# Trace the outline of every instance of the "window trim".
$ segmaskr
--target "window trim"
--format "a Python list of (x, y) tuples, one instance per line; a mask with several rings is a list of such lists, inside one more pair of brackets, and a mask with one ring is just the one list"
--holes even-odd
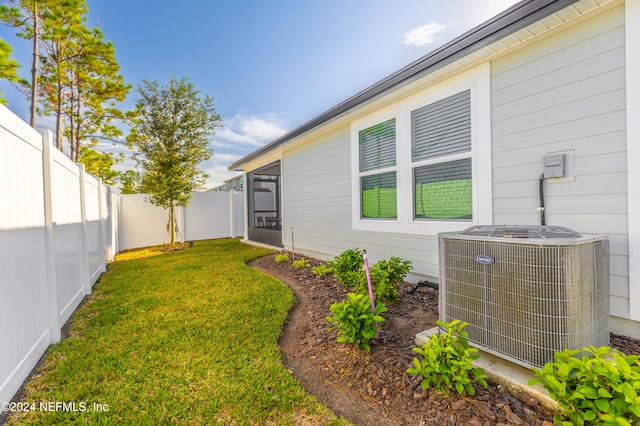
[[(352, 229), (366, 231), (430, 235), (436, 235), (440, 232), (460, 230), (472, 225), (492, 223), (491, 139), (490, 64), (486, 62), (375, 111), (351, 123)], [(471, 91), (472, 150), (470, 154), (462, 154), (472, 159), (473, 219), (468, 222), (440, 220), (436, 221), (414, 218), (413, 169), (426, 161), (424, 160), (413, 163), (411, 156), (411, 111), (442, 99), (467, 89)], [(396, 161), (397, 197), (397, 219), (379, 219), (361, 218), (360, 178), (363, 174), (359, 172), (359, 131), (392, 118), (396, 118)]]

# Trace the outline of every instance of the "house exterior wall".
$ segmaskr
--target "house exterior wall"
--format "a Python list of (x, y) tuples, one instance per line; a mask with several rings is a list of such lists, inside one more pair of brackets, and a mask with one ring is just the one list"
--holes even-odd
[[(640, 81), (637, 77), (640, 73), (640, 27), (636, 25), (625, 25), (625, 66), (626, 72), (627, 162), (628, 182), (640, 182), (640, 170), (637, 166), (640, 162), (640, 121), (636, 118), (640, 117)], [(640, 335), (640, 282), (636, 277), (640, 276), (640, 262), (636, 261), (640, 256), (640, 223), (637, 219), (640, 215), (640, 185), (629, 185), (628, 189), (629, 221), (629, 247), (629, 259), (633, 259), (629, 264), (629, 296), (630, 318), (635, 322), (628, 321), (625, 333), (631, 335), (635, 334)], [(625, 22), (640, 22), (640, 0), (626, 0), (625, 5)]]
[(308, 144), (283, 152), (282, 161), (283, 206), (284, 218), (283, 241), (286, 249), (291, 249), (291, 230), (293, 226), (296, 252), (307, 254), (327, 260), (347, 249), (356, 247), (366, 249), (372, 262), (393, 256), (397, 256), (413, 261), (414, 271), (423, 276), (437, 277), (438, 258), (436, 238), (417, 235), (352, 230), (352, 219), (350, 135), (350, 126), (345, 126), (312, 144)]
[(545, 206), (546, 224), (565, 226), (580, 232), (607, 234), (610, 240), (610, 274), (611, 314), (618, 317), (629, 318), (628, 237), (625, 97), (624, 6), (619, 6), (492, 62), (492, 131), (494, 224), (540, 224), (538, 180), (543, 170), (543, 156), (548, 153), (566, 153), (568, 177), (547, 179), (545, 183)]
[[(566, 176), (561, 178), (546, 179), (544, 183), (546, 224), (564, 226), (585, 233), (607, 234), (610, 241), (610, 308), (613, 332), (640, 337), (639, 313), (633, 307), (640, 291), (629, 279), (629, 246), (639, 235), (629, 237), (631, 225), (630, 208), (639, 204), (629, 187), (628, 158), (628, 130), (639, 126), (627, 123), (629, 105), (638, 105), (629, 100), (627, 66), (631, 42), (625, 20), (639, 11), (638, 0), (633, 0), (634, 12), (622, 1), (611, 2), (588, 14), (499, 54), (490, 59), (490, 121), (490, 159), (475, 164), (490, 171), (491, 222), (495, 224), (540, 225), (539, 179), (543, 171), (543, 156), (562, 152), (566, 157)], [(381, 111), (365, 104), (340, 121), (324, 125), (333, 130), (304, 136), (248, 165), (245, 171), (264, 164), (266, 156), (279, 155), (282, 163), (283, 241), (286, 249), (292, 249), (291, 229), (295, 231), (295, 251), (326, 260), (351, 247), (366, 248), (372, 261), (396, 255), (413, 262), (412, 280), (437, 277), (439, 264), (437, 240), (437, 230), (430, 232), (418, 229), (359, 229), (354, 224), (354, 204), (359, 202), (353, 191), (353, 124)], [(397, 95), (394, 100), (382, 102), (382, 108), (392, 109), (406, 100), (406, 95)], [(418, 90), (429, 92), (438, 88), (425, 86)], [(471, 225), (461, 223), (459, 230)]]

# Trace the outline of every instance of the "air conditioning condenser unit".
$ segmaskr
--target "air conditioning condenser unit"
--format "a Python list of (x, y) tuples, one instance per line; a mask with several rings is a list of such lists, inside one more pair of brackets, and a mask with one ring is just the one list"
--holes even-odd
[(591, 345), (600, 346), (609, 344), (609, 241), (604, 235), (581, 234), (564, 227), (544, 226), (474, 226), (461, 232), (439, 234), (440, 273), (440, 320), (447, 322), (457, 319), (471, 324), (465, 329), (469, 334), (469, 340), (474, 346), (526, 367), (541, 366), (554, 359), (554, 352), (566, 349), (579, 349)]

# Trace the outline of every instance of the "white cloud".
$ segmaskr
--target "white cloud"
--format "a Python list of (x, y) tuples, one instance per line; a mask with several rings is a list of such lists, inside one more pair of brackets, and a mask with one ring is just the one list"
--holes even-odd
[(285, 134), (288, 130), (278, 118), (273, 115), (267, 115), (259, 116), (239, 113), (223, 121), (223, 127), (217, 130), (212, 145), (215, 153), (210, 160), (201, 165), (203, 169), (209, 176), (207, 180), (207, 189), (221, 184), (226, 180), (242, 173), (228, 170), (228, 166), (256, 149), (272, 141)]
[[(286, 131), (282, 124), (274, 117), (268, 116), (263, 117), (240, 114), (236, 114), (235, 116), (229, 119), (225, 119), (223, 123), (224, 127), (217, 131), (214, 139), (219, 142), (219, 147), (226, 147), (242, 145), (252, 147), (260, 147), (273, 140), (283, 135)], [(214, 141), (214, 148), (216, 144)]]
[(407, 31), (403, 35), (402, 43), (406, 45), (421, 46), (427, 45), (433, 43), (435, 39), (435, 35), (443, 31), (452, 25), (450, 24), (440, 24), (432, 20), (429, 24), (420, 26)]

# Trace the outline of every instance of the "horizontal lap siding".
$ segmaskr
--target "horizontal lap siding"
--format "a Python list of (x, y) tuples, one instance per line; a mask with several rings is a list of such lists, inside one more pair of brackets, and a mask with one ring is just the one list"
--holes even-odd
[(542, 162), (545, 154), (553, 152), (567, 152), (569, 156), (569, 178), (545, 181), (546, 224), (566, 226), (581, 232), (609, 234), (611, 245), (611, 314), (624, 318), (629, 316), (628, 252), (625, 96), (624, 8), (620, 6), (580, 23), (492, 62), (492, 135), (494, 224), (539, 224), (540, 216), (536, 209), (539, 204), (538, 179), (543, 170)]
[(291, 243), (291, 226), (294, 230), (296, 252), (310, 254), (327, 260), (349, 248), (366, 248), (372, 262), (385, 258), (396, 256), (412, 261), (415, 274), (433, 277), (437, 275), (438, 262), (437, 243), (435, 238), (402, 234), (358, 231), (352, 230), (351, 206), (351, 186), (350, 131), (349, 127), (345, 127), (313, 143), (285, 151), (282, 158), (282, 171), (284, 226), (284, 244), (289, 250)]

